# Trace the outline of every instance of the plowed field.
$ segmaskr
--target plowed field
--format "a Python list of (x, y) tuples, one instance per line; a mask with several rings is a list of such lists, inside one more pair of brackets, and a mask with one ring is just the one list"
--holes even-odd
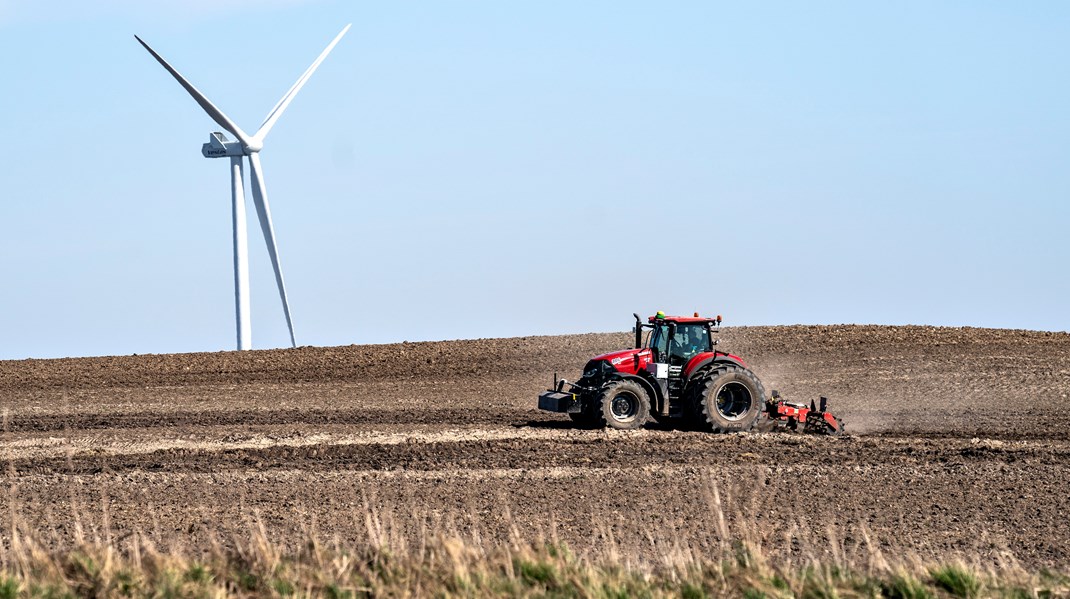
[(0, 362), (0, 402), (5, 412), (1, 536), (10, 544), (12, 521), (50, 547), (69, 545), (80, 535), (121, 544), (138, 534), (161, 546), (210, 547), (248, 534), (251, 522), (260, 522), (279, 543), (298, 546), (307, 538), (417, 546), (434, 534), (459, 535), (487, 543), (542, 539), (564, 541), (578, 551), (614, 550), (637, 559), (710, 551), (729, 538), (749, 538), (771, 556), (803, 560), (835, 553), (942, 558), (956, 554), (992, 563), (1012, 557), (1024, 565), (1066, 567), (1070, 562), (1070, 409), (1070, 334), (1027, 331), (846, 326), (725, 328), (720, 348), (744, 356), (767, 387), (799, 401), (826, 395), (850, 433), (839, 439), (770, 434), (715, 435), (650, 427), (630, 432), (574, 430), (566, 418), (534, 410), (535, 398), (556, 372), (573, 380), (590, 355), (629, 346), (628, 333), (263, 351)]

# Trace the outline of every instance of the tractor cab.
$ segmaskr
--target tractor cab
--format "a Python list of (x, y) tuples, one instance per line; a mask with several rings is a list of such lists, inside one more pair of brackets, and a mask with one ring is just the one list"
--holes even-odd
[[(635, 344), (637, 348), (649, 348), (652, 353), (653, 362), (669, 364), (670, 378), (678, 377), (682, 369), (695, 356), (704, 353), (713, 352), (717, 342), (714, 338), (722, 318), (700, 318), (697, 313), (692, 317), (667, 316), (660, 311), (656, 315), (649, 317), (647, 323), (643, 323), (637, 314), (633, 315), (636, 319), (635, 334)], [(650, 329), (649, 333), (644, 341), (643, 329)]]
[(671, 369), (679, 370), (692, 358), (700, 353), (713, 351), (714, 342), (712, 335), (716, 321), (704, 319), (700, 322), (681, 322), (677, 319), (670, 320), (664, 319), (652, 320), (651, 331), (647, 338), (646, 347), (652, 350), (654, 361), (669, 364)]
[[(644, 324), (636, 313), (635, 340), (636, 348), (650, 349), (652, 364), (664, 364), (667, 372), (658, 373), (657, 368), (653, 368), (656, 379), (654, 383), (660, 386), (662, 395), (672, 400), (680, 397), (684, 390), (685, 368), (696, 355), (712, 353), (716, 341), (713, 337), (720, 322), (720, 317), (712, 318), (700, 318), (697, 313), (692, 317), (668, 316), (659, 311), (656, 315), (649, 317)], [(644, 335), (644, 329), (650, 332)]]

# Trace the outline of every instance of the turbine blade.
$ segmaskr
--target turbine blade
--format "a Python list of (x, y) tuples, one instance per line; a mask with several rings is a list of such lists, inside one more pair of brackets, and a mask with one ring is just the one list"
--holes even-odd
[(296, 341), (282, 272), (273, 227), (259, 156), (256, 152), (249, 154), (252, 194), (255, 208), (258, 216), (272, 264), (290, 335), (292, 346), (296, 348)]
[(146, 43), (139, 37), (135, 35), (136, 40), (171, 74), (217, 124), (237, 137), (243, 144), (247, 144), (250, 140), (249, 136), (243, 131), (204, 95)]
[(268, 133), (296, 95), (324, 60), (350, 28), (352, 24), (348, 24), (339, 33), (278, 102), (268, 115), (254, 136), (261, 143)]

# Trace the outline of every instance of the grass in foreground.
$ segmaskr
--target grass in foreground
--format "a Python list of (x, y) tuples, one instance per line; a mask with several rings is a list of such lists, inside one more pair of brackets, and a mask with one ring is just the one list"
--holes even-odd
[(284, 555), (261, 536), (232, 551), (197, 557), (161, 553), (142, 543), (123, 553), (110, 546), (88, 544), (67, 552), (48, 553), (31, 543), (21, 543), (5, 555), (5, 564), (0, 569), (0, 599), (19, 597), (209, 597), (254, 596), (285, 597), (451, 596), (472, 597), (700, 597), (790, 598), (877, 597), (916, 599), (947, 597), (1070, 597), (1070, 577), (1044, 572), (983, 572), (958, 564), (927, 567), (921, 565), (861, 569), (819, 564), (787, 571), (773, 567), (752, 552), (738, 547), (722, 560), (655, 568), (579, 559), (565, 547), (502, 548), (489, 552), (458, 540), (442, 539), (428, 545), (421, 555), (399, 557), (389, 551), (372, 547), (327, 549), (313, 542), (298, 554)]

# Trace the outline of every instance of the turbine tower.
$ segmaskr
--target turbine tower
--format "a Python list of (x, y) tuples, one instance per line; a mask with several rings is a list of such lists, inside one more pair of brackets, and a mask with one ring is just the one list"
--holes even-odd
[(220, 127), (235, 136), (238, 140), (230, 140), (221, 132), (211, 132), (209, 143), (203, 144), (201, 153), (207, 158), (229, 157), (232, 182), (233, 236), (237, 348), (242, 351), (251, 347), (248, 246), (245, 205), (243, 159), (248, 157), (253, 202), (264, 236), (283, 307), (292, 345), (296, 348), (296, 340), (275, 238), (259, 154), (266, 136), (296, 95), (351, 26), (347, 24), (272, 109), (254, 135), (248, 135), (136, 34), (135, 39), (166, 69)]

